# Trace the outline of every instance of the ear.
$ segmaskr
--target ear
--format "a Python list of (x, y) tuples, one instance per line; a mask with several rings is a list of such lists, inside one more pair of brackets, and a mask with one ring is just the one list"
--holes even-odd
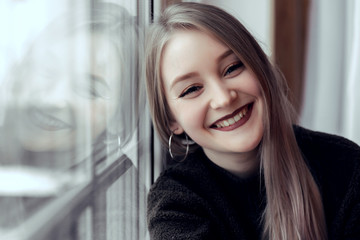
[(179, 135), (183, 133), (184, 131), (184, 129), (175, 121), (171, 123), (170, 128), (170, 129), (174, 134)]

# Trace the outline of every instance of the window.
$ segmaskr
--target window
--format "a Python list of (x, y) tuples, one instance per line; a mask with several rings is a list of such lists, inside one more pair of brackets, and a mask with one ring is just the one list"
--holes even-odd
[(6, 0), (0, 2), (0, 63), (2, 67), (0, 71), (0, 210), (0, 239), (7, 239), (137, 239), (146, 239), (146, 193), (150, 182), (151, 134), (150, 120), (144, 105), (144, 91), (140, 65), (143, 48), (143, 28), (148, 22), (149, 4), (143, 1), (106, 1)]

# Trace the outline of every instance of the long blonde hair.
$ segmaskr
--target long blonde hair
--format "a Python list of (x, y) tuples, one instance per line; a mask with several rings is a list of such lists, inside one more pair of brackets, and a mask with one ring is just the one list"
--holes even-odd
[[(153, 24), (146, 40), (146, 76), (148, 99), (153, 122), (161, 140), (165, 144), (171, 133), (168, 127), (173, 119), (171, 112), (165, 98), (160, 69), (161, 56), (163, 49), (173, 32), (186, 29), (203, 31), (210, 34), (229, 47), (244, 63), (250, 69), (254, 72), (261, 86), (261, 90), (265, 103), (264, 114), (264, 135), (259, 148), (261, 159), (261, 168), (263, 172), (266, 189), (267, 204), (263, 216), (263, 238), (276, 240), (299, 239), (327, 239), (327, 233), (321, 197), (319, 190), (302, 156), (296, 141), (293, 129), (294, 117), (292, 107), (287, 98), (287, 86), (281, 73), (270, 62), (261, 48), (253, 37), (238, 20), (221, 9), (210, 5), (194, 3), (180, 3), (169, 7), (164, 12), (157, 23)], [(181, 148), (181, 144), (178, 141), (176, 147)]]

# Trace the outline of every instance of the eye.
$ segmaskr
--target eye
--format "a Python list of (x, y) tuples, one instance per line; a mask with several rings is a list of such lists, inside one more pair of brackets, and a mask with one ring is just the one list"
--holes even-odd
[(202, 89), (202, 86), (194, 85), (192, 86), (191, 86), (187, 88), (181, 93), (179, 97), (182, 98), (190, 94), (198, 91)]
[(98, 98), (109, 99), (110, 97), (110, 89), (105, 80), (102, 78), (98, 76), (91, 74), (91, 86), (89, 90), (90, 93), (93, 97)]
[(240, 73), (242, 69), (244, 66), (245, 65), (241, 62), (237, 62), (237, 63), (231, 65), (225, 69), (223, 76), (226, 77), (228, 76), (231, 77), (235, 76)]
[(110, 97), (110, 91), (111, 91), (105, 80), (102, 78), (93, 74), (89, 74), (84, 76), (79, 76), (75, 83), (76, 83), (76, 89), (77, 94), (85, 98), (92, 99), (100, 98), (105, 99), (109, 99)]

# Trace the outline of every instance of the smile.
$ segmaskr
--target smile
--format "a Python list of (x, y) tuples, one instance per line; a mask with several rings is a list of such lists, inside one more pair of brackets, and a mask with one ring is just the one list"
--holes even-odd
[(37, 108), (32, 108), (28, 109), (28, 115), (31, 122), (38, 127), (45, 130), (50, 131), (56, 131), (66, 129), (71, 129), (72, 127), (70, 124), (52, 115)]
[(232, 130), (242, 125), (250, 118), (251, 112), (253, 106), (253, 102), (244, 106), (237, 110), (233, 113), (215, 122), (215, 123), (211, 125), (211, 128), (219, 129), (220, 130), (227, 131)]

